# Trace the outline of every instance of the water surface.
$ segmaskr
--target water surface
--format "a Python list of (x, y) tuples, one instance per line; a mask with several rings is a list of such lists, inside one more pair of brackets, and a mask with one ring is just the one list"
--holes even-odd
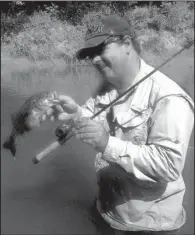
[[(58, 123), (48, 122), (42, 125), (40, 129), (35, 130), (25, 137), (20, 138), (18, 142), (17, 161), (14, 161), (9, 152), (1, 149), (1, 234), (95, 234), (95, 229), (92, 223), (87, 219), (87, 209), (91, 204), (96, 193), (96, 180), (93, 162), (95, 153), (89, 146), (83, 144), (75, 139), (71, 139), (66, 146), (61, 147), (44, 159), (37, 165), (32, 164), (32, 157), (55, 139), (54, 130)], [(88, 68), (80, 68), (75, 70), (68, 68), (57, 71), (45, 69), (39, 71), (32, 70), (3, 73), (3, 77), (1, 87), (1, 146), (11, 129), (10, 114), (18, 109), (27, 97), (38, 91), (47, 90), (52, 90), (69, 95), (75, 99), (79, 104), (83, 104), (87, 98), (89, 98), (98, 84), (97, 75), (89, 66)], [(191, 147), (188, 152), (185, 168), (183, 173), (187, 191), (183, 202), (187, 212), (187, 221), (182, 230), (182, 234), (192, 234), (194, 227), (194, 204), (193, 200), (194, 194), (194, 151)], [(192, 88), (193, 78), (189, 69), (184, 71), (177, 63), (173, 63), (171, 68), (166, 66), (166, 72), (183, 83), (192, 94), (193, 92)], [(193, 136), (192, 136), (190, 145), (193, 146)], [(190, 61), (188, 68), (192, 65)]]

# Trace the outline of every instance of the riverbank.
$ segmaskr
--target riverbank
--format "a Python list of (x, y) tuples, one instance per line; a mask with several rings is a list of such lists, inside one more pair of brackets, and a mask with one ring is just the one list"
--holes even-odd
[(67, 64), (78, 62), (74, 58), (75, 52), (83, 46), (83, 40), (86, 30), (86, 25), (99, 18), (103, 15), (108, 15), (113, 14), (125, 17), (134, 25), (142, 51), (149, 52), (159, 55), (165, 54), (171, 50), (176, 50), (181, 48), (186, 40), (193, 40), (194, 36), (194, 2), (164, 2), (160, 5), (150, 4), (143, 5), (127, 3), (120, 4), (115, 2), (105, 3), (107, 2), (95, 2), (94, 7), (87, 4), (76, 2), (68, 6), (70, 9), (75, 3), (77, 7), (83, 9), (83, 12), (77, 12), (78, 15), (66, 16), (65, 7), (53, 4), (33, 11), (30, 15), (27, 16), (28, 2), (20, 2), (26, 7), (16, 13), (8, 14), (3, 13), (1, 17), (1, 25), (3, 33), (1, 37), (2, 42), (1, 47), (3, 65), (5, 58), (16, 59), (22, 58), (32, 62), (43, 61), (51, 61), (55, 64), (55, 61), (63, 60)]

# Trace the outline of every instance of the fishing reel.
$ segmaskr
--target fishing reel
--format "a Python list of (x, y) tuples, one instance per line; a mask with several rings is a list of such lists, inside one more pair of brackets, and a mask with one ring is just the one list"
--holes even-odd
[(58, 138), (58, 139), (62, 140), (61, 139), (67, 138), (66, 137), (70, 131), (72, 127), (72, 125), (68, 124), (62, 124), (56, 128), (55, 133), (55, 134)]
[[(55, 135), (57, 136), (59, 141), (63, 142), (67, 140), (73, 136), (72, 134), (71, 131), (72, 128), (79, 119), (79, 117), (75, 117), (74, 119), (69, 120), (69, 121), (58, 126), (55, 131)], [(70, 135), (67, 134), (71, 133)]]

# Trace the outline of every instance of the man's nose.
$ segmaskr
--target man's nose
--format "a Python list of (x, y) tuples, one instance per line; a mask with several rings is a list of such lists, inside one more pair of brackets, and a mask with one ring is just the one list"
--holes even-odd
[(100, 63), (101, 61), (101, 57), (98, 55), (94, 56), (94, 58), (92, 60), (92, 62), (94, 65)]

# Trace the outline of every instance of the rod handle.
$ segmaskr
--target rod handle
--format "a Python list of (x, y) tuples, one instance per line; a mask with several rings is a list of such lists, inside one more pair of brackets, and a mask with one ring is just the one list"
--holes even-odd
[(51, 144), (41, 152), (32, 159), (32, 162), (35, 164), (39, 163), (41, 160), (43, 158), (56, 149), (61, 145), (59, 141), (55, 141)]

